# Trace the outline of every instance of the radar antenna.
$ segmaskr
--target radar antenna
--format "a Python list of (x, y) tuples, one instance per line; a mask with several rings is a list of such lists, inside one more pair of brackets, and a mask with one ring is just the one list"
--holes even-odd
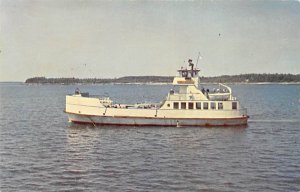
[(189, 66), (191, 66), (191, 75), (193, 78), (194, 74), (194, 64), (193, 64), (191, 59), (188, 60)]

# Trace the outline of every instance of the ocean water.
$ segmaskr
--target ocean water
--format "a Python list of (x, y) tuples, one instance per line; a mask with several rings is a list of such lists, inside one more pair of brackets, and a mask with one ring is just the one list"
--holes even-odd
[(161, 128), (147, 127), (143, 128), (127, 127), (99, 127), (69, 124), (66, 116), (63, 112), (65, 103), (65, 95), (74, 91), (76, 87), (91, 94), (107, 94), (118, 103), (157, 102), (163, 100), (171, 86), (167, 85), (27, 85), (20, 83), (0, 83), (0, 90), (0, 159), (0, 191), (180, 191), (300, 191), (300, 85), (232, 85), (234, 95), (238, 97), (244, 107), (248, 108), (249, 124), (247, 128), (236, 127), (218, 128), (194, 128), (190, 127), (178, 128)]

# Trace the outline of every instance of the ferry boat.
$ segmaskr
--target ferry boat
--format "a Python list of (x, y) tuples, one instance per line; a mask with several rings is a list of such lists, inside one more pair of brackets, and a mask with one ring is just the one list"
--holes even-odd
[(154, 103), (133, 104), (118, 104), (113, 102), (110, 97), (91, 96), (87, 93), (82, 93), (78, 88), (73, 95), (66, 95), (66, 106), (65, 111), (67, 114), (70, 122), (80, 124), (104, 125), (125, 126), (174, 126), (178, 127), (191, 126), (203, 127), (204, 126), (242, 126), (247, 125), (248, 117), (246, 108), (243, 108), (237, 98), (232, 95), (232, 91), (230, 87), (223, 84), (219, 84), (219, 88), (210, 91), (201, 85), (199, 75), (200, 70), (194, 67), (192, 60), (189, 60), (189, 67), (182, 67), (178, 71), (178, 75), (174, 77), (173, 83), (174, 88), (169, 91), (164, 101), (158, 104)]

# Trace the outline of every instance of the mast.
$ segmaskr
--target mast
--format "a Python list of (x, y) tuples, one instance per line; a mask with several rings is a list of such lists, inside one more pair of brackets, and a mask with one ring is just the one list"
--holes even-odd
[(199, 58), (200, 57), (201, 57), (200, 60), (202, 58), (200, 52), (198, 54), (196, 65), (196, 69), (198, 64)]

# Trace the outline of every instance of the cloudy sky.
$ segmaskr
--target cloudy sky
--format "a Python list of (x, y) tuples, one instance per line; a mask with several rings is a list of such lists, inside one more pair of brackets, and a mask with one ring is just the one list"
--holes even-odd
[(95, 77), (99, 78), (118, 77), (129, 75), (174, 75), (177, 68), (186, 64), (189, 58), (196, 60), (199, 51), (202, 58), (198, 64), (204, 76), (213, 76), (227, 74), (256, 73), (300, 73), (300, 1), (109, 1), (87, 0), (0, 0), (0, 81), (23, 81), (27, 78), (36, 76), (57, 77)]

